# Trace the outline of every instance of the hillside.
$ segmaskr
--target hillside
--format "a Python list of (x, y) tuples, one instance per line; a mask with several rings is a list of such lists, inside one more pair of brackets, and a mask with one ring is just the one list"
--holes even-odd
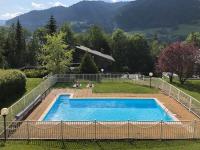
[(113, 29), (114, 25), (114, 21), (113, 20), (114, 16), (117, 12), (117, 10), (126, 4), (126, 2), (112, 3), (108, 3), (101, 1), (82, 1), (70, 7), (56, 7), (45, 10), (37, 11), (32, 11), (30, 12), (14, 18), (6, 22), (9, 25), (16, 22), (18, 18), (21, 22), (23, 26), (31, 30), (33, 30), (41, 26), (44, 26), (48, 20), (50, 16), (50, 15), (54, 15), (58, 24), (59, 25), (60, 25), (64, 22), (71, 22), (78, 31), (84, 30), (86, 28), (92, 24), (96, 24), (105, 27), (106, 30), (110, 30)]
[(19, 16), (7, 21), (7, 25), (14, 23), (19, 19), (24, 27), (32, 31), (46, 24), (51, 14), (56, 18), (59, 27), (64, 22), (69, 22), (73, 25), (73, 29), (78, 32), (82, 32), (86, 30), (90, 26), (94, 24), (102, 27), (107, 31), (111, 31), (116, 28), (121, 28), (128, 32), (139, 32), (144, 33), (150, 36), (156, 33), (163, 39), (169, 40), (186, 38), (184, 37), (189, 33), (195, 31), (200, 31), (200, 0), (138, 0), (130, 2), (125, 2), (111, 3), (100, 1), (83, 1), (76, 4), (70, 7), (56, 7), (44, 10), (37, 11), (33, 11)]
[(200, 20), (200, 1), (198, 0), (139, 0), (131, 2), (127, 5), (120, 9), (119, 13), (117, 14), (115, 18), (118, 25), (122, 28), (128, 30), (132, 30), (137, 28), (142, 29), (146, 28), (165, 27), (176, 27), (177, 25), (184, 24), (188, 24), (195, 23), (199, 18)]

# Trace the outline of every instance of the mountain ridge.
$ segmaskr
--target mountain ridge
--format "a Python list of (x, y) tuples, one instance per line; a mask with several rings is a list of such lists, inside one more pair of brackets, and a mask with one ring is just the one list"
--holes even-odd
[(200, 0), (164, 0), (135, 0), (137, 1), (126, 2), (122, 2), (112, 3), (100, 1), (82, 1), (69, 7), (62, 7), (62, 6), (50, 8), (51, 9), (33, 11), (19, 16), (7, 21), (6, 25), (10, 25), (17, 22), (18, 17), (24, 27), (32, 31), (46, 24), (50, 16), (50, 15), (54, 15), (59, 27), (65, 22), (70, 22), (75, 30), (75, 31), (82, 32), (84, 31), (92, 25), (99, 25), (107, 31), (112, 31), (116, 28), (121, 28), (128, 32), (136, 30), (145, 30), (151, 28), (170, 28), (174, 29), (183, 24), (194, 25), (200, 20)]

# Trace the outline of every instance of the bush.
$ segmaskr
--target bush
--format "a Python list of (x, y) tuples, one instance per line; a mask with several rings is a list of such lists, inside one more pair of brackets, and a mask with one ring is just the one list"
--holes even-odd
[(21, 71), (15, 70), (0, 70), (0, 104), (2, 102), (1, 100), (7, 99), (7, 98), (11, 96), (16, 95), (25, 91), (26, 81), (26, 77)]
[(97, 66), (94, 61), (92, 57), (87, 52), (83, 57), (81, 61), (80, 70), (81, 73), (92, 74), (98, 73), (98, 69)]
[(47, 70), (43, 69), (27, 69), (23, 71), (26, 76), (26, 77), (31, 78), (42, 78), (46, 76), (46, 74), (47, 76), (49, 72)]

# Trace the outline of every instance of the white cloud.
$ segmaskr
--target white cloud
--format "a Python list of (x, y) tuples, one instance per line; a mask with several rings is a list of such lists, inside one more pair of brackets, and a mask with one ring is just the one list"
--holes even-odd
[(34, 9), (44, 9), (44, 4), (40, 3), (32, 2), (31, 4)]
[(1, 18), (6, 19), (10, 19), (20, 15), (24, 13), (20, 12), (16, 12), (14, 13), (6, 13), (1, 15)]
[(59, 1), (55, 2), (50, 2), (49, 4), (54, 7), (61, 6), (66, 7), (68, 6), (64, 4)]

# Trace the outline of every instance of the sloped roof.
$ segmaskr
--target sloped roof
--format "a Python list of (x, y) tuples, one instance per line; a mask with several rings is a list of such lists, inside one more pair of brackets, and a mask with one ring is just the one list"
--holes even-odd
[(109, 60), (111, 61), (115, 61), (115, 60), (112, 56), (105, 54), (104, 54), (98, 51), (94, 50), (91, 49), (84, 46), (77, 46), (75, 47), (86, 52), (96, 55)]

